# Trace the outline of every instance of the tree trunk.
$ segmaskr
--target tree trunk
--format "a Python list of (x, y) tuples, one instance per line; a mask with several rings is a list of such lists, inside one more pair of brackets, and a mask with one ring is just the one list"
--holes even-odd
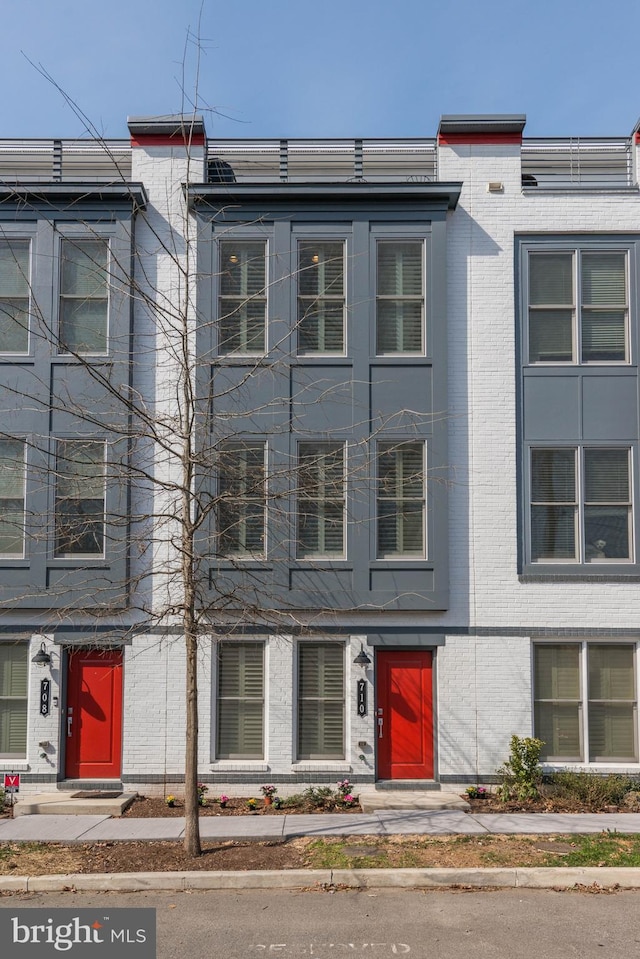
[(185, 762), (185, 824), (184, 847), (186, 854), (197, 858), (202, 853), (199, 826), (199, 800), (197, 784), (198, 762), (198, 714), (197, 691), (197, 638), (194, 631), (190, 630), (185, 634), (186, 650), (186, 739)]

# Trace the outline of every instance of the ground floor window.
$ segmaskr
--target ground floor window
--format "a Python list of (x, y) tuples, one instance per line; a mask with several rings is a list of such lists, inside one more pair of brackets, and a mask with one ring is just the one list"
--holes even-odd
[(334, 642), (322, 643), (300, 643), (298, 653), (298, 759), (344, 759), (344, 713), (345, 705), (344, 682), (344, 645)]
[(27, 731), (27, 691), (28, 669), (28, 647), (26, 643), (0, 643), (0, 758), (22, 758), (26, 756)]
[(259, 759), (263, 757), (264, 673), (264, 645), (258, 642), (229, 641), (218, 643), (217, 724), (217, 759)]
[(535, 735), (545, 742), (541, 757), (549, 761), (638, 762), (637, 711), (634, 644), (565, 643), (567, 644), (536, 644), (534, 660), (535, 708)]

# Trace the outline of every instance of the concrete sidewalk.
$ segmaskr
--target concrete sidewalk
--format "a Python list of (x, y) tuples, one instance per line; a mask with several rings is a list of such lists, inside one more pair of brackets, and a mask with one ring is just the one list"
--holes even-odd
[[(640, 833), (640, 814), (473, 814), (452, 810), (430, 812), (422, 810), (381, 810), (368, 814), (335, 814), (264, 816), (238, 816), (202, 817), (199, 823), (202, 840), (277, 841), (303, 836), (337, 836), (421, 834), (425, 835), (538, 834), (580, 834), (606, 831), (622, 833)], [(184, 834), (184, 820), (180, 818), (112, 818), (102, 815), (71, 816), (63, 815), (27, 815), (14, 819), (0, 820), (0, 843), (16, 841), (75, 842), (180, 840)]]

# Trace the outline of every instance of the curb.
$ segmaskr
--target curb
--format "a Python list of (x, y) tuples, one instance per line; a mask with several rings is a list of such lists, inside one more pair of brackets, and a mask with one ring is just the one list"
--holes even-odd
[(252, 871), (211, 871), (52, 875), (48, 876), (20, 876), (0, 877), (0, 892), (53, 892), (114, 891), (127, 892), (151, 890), (164, 891), (251, 889), (347, 888), (351, 889), (384, 888), (514, 888), (569, 889), (578, 887), (617, 888), (633, 889), (640, 888), (640, 867), (526, 867), (522, 868), (363, 869)]

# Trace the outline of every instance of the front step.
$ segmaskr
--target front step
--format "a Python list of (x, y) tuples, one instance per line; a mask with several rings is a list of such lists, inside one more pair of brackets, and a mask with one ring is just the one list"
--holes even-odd
[(423, 791), (428, 790), (439, 791), (442, 785), (434, 780), (420, 780), (377, 780), (374, 788), (377, 790), (391, 790), (396, 791), (400, 790)]
[(386, 787), (382, 789), (366, 787), (358, 791), (360, 805), (365, 813), (388, 809), (435, 811), (444, 810), (451, 810), (468, 811), (470, 807), (469, 803), (457, 794), (425, 789), (417, 790), (403, 787), (396, 789)]
[(37, 794), (27, 798), (19, 800), (13, 807), (13, 817), (28, 815), (98, 815), (114, 817), (120, 817), (126, 809), (133, 801), (137, 794), (109, 793), (107, 797), (100, 797), (99, 791), (94, 791), (90, 793), (94, 798), (88, 798), (86, 794), (66, 793), (57, 792), (53, 793)]

